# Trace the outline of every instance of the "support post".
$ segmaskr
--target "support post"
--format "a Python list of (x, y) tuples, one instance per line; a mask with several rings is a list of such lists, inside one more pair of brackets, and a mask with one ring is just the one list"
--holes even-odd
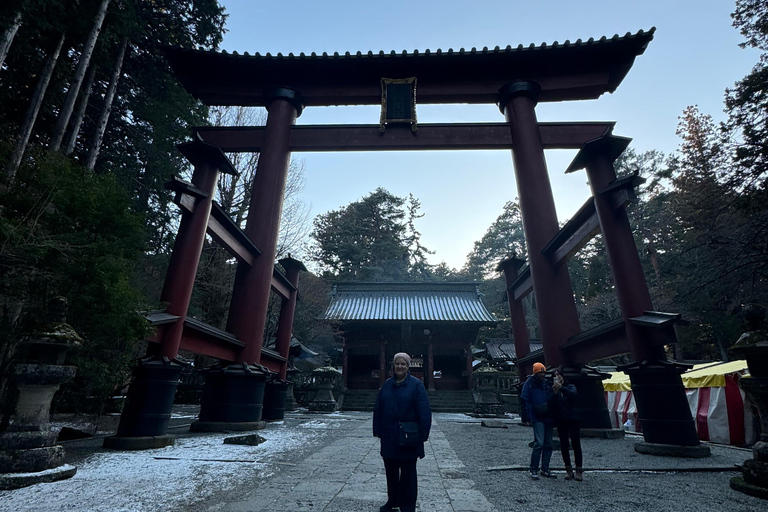
[(387, 372), (388, 364), (386, 358), (386, 341), (381, 339), (380, 343), (379, 366), (379, 388), (382, 388), (387, 378)]
[(472, 377), (473, 370), (472, 363), (473, 359), (471, 347), (471, 342), (467, 342), (467, 344), (464, 350), (465, 354), (466, 374), (466, 389), (472, 390), (473, 386)]
[(653, 454), (700, 457), (709, 455), (709, 449), (700, 444), (680, 375), (690, 366), (668, 361), (661, 340), (656, 338), (664, 333), (633, 324), (631, 319), (653, 309), (652, 304), (626, 210), (613, 207), (605, 190), (617, 178), (612, 164), (629, 144), (630, 139), (612, 136), (606, 136), (586, 144), (569, 167), (568, 172), (585, 166), (598, 217), (631, 352), (635, 362), (622, 368), (630, 377), (645, 441), (635, 447), (637, 451)]
[(297, 299), (298, 291), (299, 271), (307, 271), (306, 267), (299, 261), (291, 258), (289, 253), (288, 258), (284, 258), (278, 261), (286, 271), (286, 277), (289, 282), (294, 288), (290, 293), (290, 297), (282, 300), (279, 315), (275, 349), (286, 361), (282, 361), (278, 373), (279, 379), (285, 379), (287, 374), (287, 362), (290, 349), (290, 342), (292, 335), (292, 329)]
[(167, 428), (182, 367), (175, 359), (179, 350), (200, 256), (202, 251), (218, 178), (220, 172), (237, 174), (232, 165), (219, 148), (198, 140), (179, 145), (178, 149), (195, 166), (192, 182), (196, 189), (195, 207), (191, 212), (183, 213), (160, 300), (167, 303), (166, 312), (179, 318), (163, 329), (160, 335), (159, 353), (151, 353), (136, 366), (128, 392), (127, 404), (122, 413), (116, 436), (105, 438), (104, 446), (108, 448), (130, 450), (157, 448), (174, 444), (175, 438), (167, 434)]
[(345, 340), (342, 351), (342, 374), (343, 386), (348, 389), (349, 379), (348, 380), (349, 374), (349, 366), (348, 362), (349, 356), (349, 349)]
[[(259, 364), (268, 311), (281, 211), (290, 159), (290, 130), (301, 110), (300, 96), (295, 90), (281, 88), (265, 92), (269, 98), (267, 104), (268, 116), (265, 131), (265, 144), (261, 152), (254, 180), (246, 226), (244, 232), (262, 252), (252, 265), (242, 262), (238, 263), (226, 330), (233, 334), (245, 345), (238, 357), (237, 364), (213, 368), (207, 372), (201, 405), (200, 420), (192, 425), (191, 430), (200, 431), (248, 430), (264, 428), (262, 417), (265, 383), (271, 372)], [(287, 333), (290, 341), (290, 328)]]
[(578, 316), (573, 295), (570, 277), (566, 265), (555, 269), (542, 254), (542, 250), (557, 233), (559, 229), (556, 212), (545, 160), (542, 141), (535, 111), (535, 107), (540, 87), (535, 82), (517, 81), (502, 87), (499, 93), (498, 105), (510, 126), (512, 141), (514, 167), (529, 258), (534, 291), (537, 299), (539, 321), (546, 362), (550, 366), (556, 366), (562, 363), (560, 348), (569, 338), (580, 331)]
[(435, 391), (434, 377), (434, 373), (435, 369), (434, 364), (434, 352), (432, 338), (431, 333), (428, 337), (427, 358), (428, 359), (427, 364), (428, 364), (427, 373), (427, 381), (428, 387), (426, 388), (430, 391)]
[[(500, 262), (495, 270), (504, 272), (508, 302), (512, 327), (512, 332), (516, 354), (516, 360), (519, 361), (530, 353), (530, 341), (522, 298), (516, 299), (510, 294), (510, 290), (513, 284), (518, 277), (520, 268), (524, 265), (525, 260), (513, 256)], [(521, 383), (528, 375), (528, 369), (523, 365), (518, 363), (518, 372)]]
[(265, 131), (265, 143), (261, 153), (254, 180), (245, 233), (263, 252), (251, 267), (243, 262), (238, 263), (227, 326), (227, 330), (245, 344), (237, 362), (248, 364), (259, 363), (267, 316), (280, 219), (290, 158), (290, 138), (291, 128), (301, 111), (300, 95), (296, 91), (285, 88), (268, 91), (271, 101), (267, 104), (268, 116)]
[(163, 330), (160, 340), (160, 354), (172, 361), (177, 355), (190, 302), (196, 274), (203, 247), (214, 196), (220, 172), (237, 174), (227, 157), (216, 147), (201, 141), (195, 141), (177, 146), (179, 150), (194, 166), (192, 184), (199, 190), (193, 212), (183, 212), (160, 298), (161, 302), (167, 303), (166, 312), (180, 318)]

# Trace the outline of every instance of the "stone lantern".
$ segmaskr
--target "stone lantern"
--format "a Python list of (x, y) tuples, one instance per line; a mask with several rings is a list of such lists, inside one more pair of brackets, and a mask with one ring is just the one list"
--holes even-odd
[(504, 416), (504, 411), (503, 405), (499, 402), (498, 397), (497, 378), (499, 375), (499, 371), (493, 368), (488, 367), (484, 367), (476, 370), (472, 373), (475, 384), (475, 389), (479, 394), (474, 413), (483, 415)]
[(0, 435), (0, 489), (14, 489), (42, 482), (48, 482), (70, 478), (76, 473), (76, 467), (63, 464), (64, 448), (56, 443), (58, 433), (51, 430), (49, 421), (51, 402), (60, 385), (75, 377), (76, 367), (63, 365), (68, 348), (82, 344), (82, 340), (70, 325), (66, 323), (67, 301), (62, 297), (57, 297), (49, 303), (47, 321), (32, 332), (22, 337), (17, 350), (19, 362), (14, 368), (13, 375), (18, 393), (18, 405), (7, 430)]
[(753, 445), (753, 458), (745, 461), (742, 466), (742, 475), (731, 479), (730, 486), (734, 489), (759, 498), (768, 499), (768, 327), (765, 322), (766, 308), (752, 304), (745, 306), (743, 313), (746, 330), (729, 352), (737, 357), (746, 359), (750, 375), (740, 380), (739, 385), (757, 406), (761, 420), (761, 432), (758, 442)]
[(312, 374), (316, 391), (315, 397), (309, 404), (308, 408), (310, 412), (336, 412), (338, 405), (333, 395), (333, 390), (339, 377), (341, 376), (341, 372), (335, 368), (330, 366), (326, 366), (315, 369)]

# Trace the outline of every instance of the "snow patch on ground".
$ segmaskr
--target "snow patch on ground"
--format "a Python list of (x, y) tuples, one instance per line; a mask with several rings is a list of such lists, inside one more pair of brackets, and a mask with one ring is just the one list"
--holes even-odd
[(77, 474), (69, 480), (36, 485), (12, 491), (0, 491), (0, 512), (30, 511), (94, 511), (135, 512), (169, 510), (201, 500), (218, 492), (234, 488), (237, 483), (265, 478), (271, 475), (285, 454), (315, 442), (325, 435), (322, 429), (338, 428), (338, 418), (311, 420), (295, 426), (271, 425), (258, 433), (267, 440), (259, 446), (225, 445), (223, 439), (233, 434), (206, 434), (179, 438), (174, 446), (136, 452), (105, 452), (95, 453), (78, 464)]

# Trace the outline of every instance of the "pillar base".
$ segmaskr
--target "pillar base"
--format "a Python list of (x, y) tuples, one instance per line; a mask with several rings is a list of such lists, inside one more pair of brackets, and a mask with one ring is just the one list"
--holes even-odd
[[(128, 390), (126, 403), (120, 418), (120, 421), (115, 438), (143, 438), (162, 437), (166, 435), (168, 424), (171, 416), (173, 403), (183, 365), (165, 358), (149, 357), (140, 361), (133, 373), (133, 377)], [(144, 449), (142, 448), (122, 448), (126, 449)]]
[(290, 387), (289, 383), (284, 380), (278, 379), (267, 383), (265, 387), (263, 408), (262, 413), (262, 419), (266, 421), (282, 421), (285, 417), (287, 393)]
[(77, 467), (70, 465), (63, 465), (56, 468), (46, 470), (35, 473), (21, 473), (17, 474), (11, 473), (0, 473), (0, 490), (10, 490), (17, 489), (40, 483), (47, 483), (67, 479), (73, 477), (77, 471)]
[(190, 424), (190, 432), (221, 432), (234, 431), (232, 432), (261, 430), (266, 428), (266, 421), (240, 422), (228, 422), (206, 421), (198, 421)]
[[(567, 381), (575, 385), (578, 392), (578, 409), (580, 413), (580, 423), (582, 435), (586, 431), (605, 431), (607, 435), (612, 435), (610, 431), (615, 430), (612, 425), (606, 402), (602, 381), (610, 376), (608, 374), (600, 372), (589, 366), (567, 367), (562, 369), (562, 374)], [(594, 437), (613, 438), (617, 437), (605, 437), (601, 434)]]
[(198, 423), (212, 423), (217, 424), (226, 423), (235, 424), (260, 422), (262, 418), (265, 384), (269, 370), (259, 365), (232, 364), (227, 366), (217, 366), (207, 369)]
[(666, 456), (686, 458), (703, 458), (711, 456), (710, 447), (700, 444), (697, 446), (687, 446), (664, 444), (641, 442), (634, 445), (635, 451), (639, 453), (660, 456)]
[(161, 435), (157, 436), (112, 436), (104, 438), (103, 447), (118, 450), (142, 450), (163, 448), (175, 444), (175, 437), (170, 435)]
[(652, 445), (665, 445), (695, 448), (701, 446), (691, 414), (685, 390), (682, 383), (681, 374), (691, 366), (663, 360), (665, 361), (645, 361), (641, 363), (633, 363), (617, 368), (629, 375), (638, 412), (638, 421), (642, 428), (645, 444)]

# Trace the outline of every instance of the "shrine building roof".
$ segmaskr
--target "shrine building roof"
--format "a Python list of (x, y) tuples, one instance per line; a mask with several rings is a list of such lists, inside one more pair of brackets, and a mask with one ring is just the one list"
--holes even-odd
[(559, 42), (477, 49), (407, 51), (305, 54), (242, 54), (166, 47), (165, 52), (174, 72), (188, 92), (208, 105), (265, 106), (265, 92), (275, 87), (288, 87), (300, 91), (305, 106), (353, 105), (379, 104), (381, 100), (381, 78), (417, 78), (416, 103), (435, 104), (464, 103), (495, 103), (499, 88), (515, 80), (533, 80), (541, 86), (539, 101), (554, 101), (594, 99), (617, 88), (639, 55), (643, 54), (656, 31), (652, 30), (595, 39)]
[[(512, 361), (517, 359), (516, 349), (512, 338), (492, 338), (485, 341), (488, 358), (495, 360), (507, 360)], [(530, 352), (541, 350), (543, 347), (541, 340), (529, 340)]]
[(499, 321), (485, 308), (477, 283), (358, 283), (339, 283), (334, 286), (331, 302), (324, 316), (324, 320), (343, 321), (407, 321), (456, 322), (494, 325)]

